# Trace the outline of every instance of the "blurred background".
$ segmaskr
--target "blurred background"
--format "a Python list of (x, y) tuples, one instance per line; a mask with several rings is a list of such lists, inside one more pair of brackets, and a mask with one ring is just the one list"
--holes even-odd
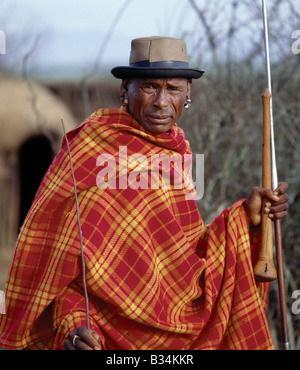
[[(138, 37), (158, 35), (183, 38), (187, 43), (191, 65), (203, 68), (206, 72), (203, 78), (193, 84), (191, 109), (183, 114), (179, 123), (184, 129), (194, 152), (205, 154), (205, 189), (203, 198), (197, 203), (203, 219), (208, 223), (225, 208), (241, 198), (246, 198), (252, 187), (261, 184), (262, 111), (261, 104), (261, 93), (267, 85), (265, 64), (261, 0), (153, 0), (149, 2), (136, 0), (1, 0), (0, 7), (0, 289), (4, 290), (5, 283), (19, 229), (29, 209), (40, 181), (60, 146), (62, 136), (61, 117), (69, 131), (97, 109), (119, 107), (119, 81), (111, 77), (110, 70), (117, 65), (128, 65), (131, 39)], [(276, 150), (279, 181), (287, 181), (289, 185), (290, 207), (289, 216), (282, 224), (289, 333), (291, 349), (300, 349), (300, 315), (292, 312), (292, 292), (300, 289), (300, 181), (299, 177), (300, 167), (300, 30), (300, 8), (298, 0), (267, 0), (269, 24), (270, 50)], [(280, 349), (280, 316), (276, 281), (271, 286), (269, 307), (267, 315), (276, 346)]]

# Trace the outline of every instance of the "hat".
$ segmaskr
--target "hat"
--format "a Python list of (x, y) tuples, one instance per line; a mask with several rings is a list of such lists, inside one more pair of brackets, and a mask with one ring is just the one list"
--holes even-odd
[(138, 38), (131, 41), (131, 51), (130, 55), (129, 66), (118, 66), (112, 69), (111, 72), (114, 77), (124, 79), (128, 78), (141, 77), (155, 78), (180, 77), (190, 79), (194, 78), (195, 79), (199, 78), (203, 75), (204, 70), (189, 67), (186, 44), (183, 40), (174, 38), (167, 37), (151, 36), (153, 37)]

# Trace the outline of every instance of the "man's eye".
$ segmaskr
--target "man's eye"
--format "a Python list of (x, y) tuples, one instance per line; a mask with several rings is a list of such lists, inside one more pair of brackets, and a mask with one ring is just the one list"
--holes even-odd
[(156, 90), (154, 89), (156, 88), (151, 85), (145, 85), (143, 88), (145, 91), (150, 92)]
[(177, 86), (169, 86), (168, 89), (169, 91), (174, 92), (179, 92), (182, 90)]

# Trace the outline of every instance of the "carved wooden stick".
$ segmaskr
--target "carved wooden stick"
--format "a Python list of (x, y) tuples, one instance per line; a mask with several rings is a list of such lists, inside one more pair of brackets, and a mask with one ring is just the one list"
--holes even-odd
[[(272, 221), (264, 211), (266, 201), (264, 198), (262, 209), (262, 219), (261, 223), (262, 235), (262, 243), (259, 258), (254, 268), (254, 274), (257, 281), (265, 282), (275, 280), (277, 277), (277, 273), (274, 265), (273, 256), (273, 230)], [(262, 186), (265, 188), (272, 189), (271, 159), (270, 114), (270, 105), (271, 95), (267, 87), (262, 94), (263, 116), (263, 134), (262, 157)]]

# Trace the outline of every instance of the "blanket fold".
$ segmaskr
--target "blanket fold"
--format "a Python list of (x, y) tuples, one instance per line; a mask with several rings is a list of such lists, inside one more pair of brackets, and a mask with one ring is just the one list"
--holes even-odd
[[(253, 277), (252, 264), (259, 235), (250, 233), (242, 200), (227, 209), (209, 225), (204, 225), (194, 200), (190, 199), (192, 179), (186, 183), (181, 169), (184, 164), (184, 156), (192, 153), (182, 130), (175, 124), (169, 133), (155, 135), (148, 133), (123, 109), (98, 110), (82, 124), (68, 134), (77, 186), (86, 268), (86, 272), (92, 328), (101, 336), (103, 349), (273, 349), (265, 314), (269, 284), (256, 284)], [(81, 270), (80, 246), (73, 185), (67, 149), (64, 141), (62, 147), (45, 176), (19, 235), (14, 257), (6, 287), (7, 314), (0, 317), (0, 347), (12, 349), (28, 348), (61, 349), (68, 333), (80, 325), (85, 325), (85, 312)], [(161, 159), (173, 156), (174, 162), (160, 164), (158, 186), (151, 186), (151, 160), (154, 154)], [(165, 164), (169, 165), (170, 187), (162, 174)], [(182, 186), (175, 186), (177, 174), (180, 178)]]

